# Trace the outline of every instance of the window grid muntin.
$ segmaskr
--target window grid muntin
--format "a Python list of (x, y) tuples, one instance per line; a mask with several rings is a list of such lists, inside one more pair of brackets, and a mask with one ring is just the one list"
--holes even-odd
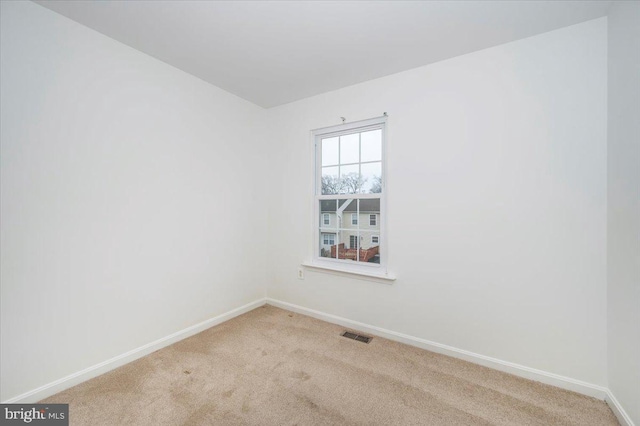
[(322, 165), (321, 168), (337, 167), (342, 166), (351, 166), (361, 164), (367, 164), (380, 163), (383, 161), (381, 160), (375, 160), (371, 161), (367, 161), (350, 163), (334, 164)]

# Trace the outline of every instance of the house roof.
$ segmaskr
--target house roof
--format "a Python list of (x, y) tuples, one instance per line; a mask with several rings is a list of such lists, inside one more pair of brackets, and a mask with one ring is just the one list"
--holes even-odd
[[(357, 212), (358, 200), (360, 205), (359, 211), (362, 213), (367, 212), (374, 213), (372, 212), (379, 213), (380, 211), (380, 199), (362, 199), (352, 201), (344, 210), (344, 212)], [(336, 212), (338, 206), (342, 206), (347, 200), (321, 200), (321, 212), (324, 213)]]

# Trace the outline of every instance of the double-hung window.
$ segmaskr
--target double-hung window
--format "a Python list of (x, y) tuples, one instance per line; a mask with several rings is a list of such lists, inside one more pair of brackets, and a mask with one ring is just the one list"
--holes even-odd
[[(385, 267), (386, 251), (384, 235), (385, 202), (385, 157), (386, 117), (385, 117), (316, 130), (313, 134), (316, 149), (315, 222), (314, 228), (315, 240), (315, 258), (317, 262), (332, 262), (341, 268), (356, 268), (360, 270), (372, 267)], [(335, 236), (330, 245), (325, 237), (328, 233)]]

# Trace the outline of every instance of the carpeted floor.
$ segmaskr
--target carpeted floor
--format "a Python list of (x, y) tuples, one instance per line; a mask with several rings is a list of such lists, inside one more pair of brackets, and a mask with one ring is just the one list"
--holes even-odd
[(616, 418), (604, 402), (456, 359), (376, 337), (369, 345), (341, 337), (342, 327), (269, 306), (264, 306), (115, 370), (46, 399), (44, 403), (70, 403), (70, 424), (78, 425), (331, 425), (618, 425)]

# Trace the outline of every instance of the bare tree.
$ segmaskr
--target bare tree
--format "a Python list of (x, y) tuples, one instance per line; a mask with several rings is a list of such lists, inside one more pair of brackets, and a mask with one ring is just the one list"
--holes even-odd
[(343, 190), (347, 193), (360, 193), (363, 187), (367, 180), (367, 179), (362, 177), (359, 173), (349, 173), (342, 177)]
[(370, 190), (370, 193), (381, 193), (382, 191), (382, 181), (381, 176), (374, 176), (373, 179), (372, 186)]
[[(351, 194), (362, 193), (364, 187), (368, 180), (358, 173), (353, 172), (340, 177), (323, 175), (321, 179), (322, 191), (323, 195), (344, 193)], [(382, 182), (380, 176), (374, 176), (371, 189), (368, 191), (371, 193), (382, 193)]]
[(323, 175), (321, 180), (322, 190), (322, 194), (326, 195), (327, 194), (337, 194), (341, 193), (343, 186), (342, 180), (336, 176), (327, 176)]

